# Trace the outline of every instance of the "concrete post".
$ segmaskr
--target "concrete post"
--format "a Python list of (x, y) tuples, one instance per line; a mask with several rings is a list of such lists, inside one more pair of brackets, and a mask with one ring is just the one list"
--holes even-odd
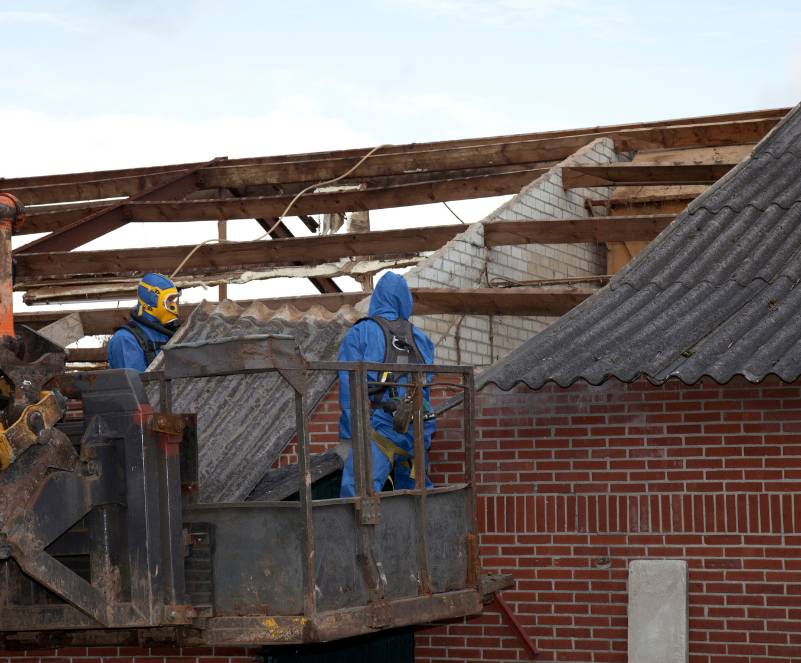
[(632, 560), (629, 565), (628, 598), (628, 663), (688, 663), (688, 576), (686, 560)]

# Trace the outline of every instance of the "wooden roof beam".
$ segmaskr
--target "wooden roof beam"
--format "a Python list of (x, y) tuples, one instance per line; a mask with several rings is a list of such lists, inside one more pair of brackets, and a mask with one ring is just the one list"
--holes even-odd
[[(491, 168), (492, 173), (445, 179), (423, 178), (418, 174), (409, 177), (412, 181), (396, 185), (321, 193), (307, 193), (296, 202), (291, 211), (291, 215), (306, 215), (341, 210), (356, 211), (515, 193), (542, 174), (547, 172), (547, 168)], [(250, 197), (240, 191), (237, 198), (208, 198), (177, 201), (164, 198), (145, 208), (136, 201), (120, 203), (130, 221), (188, 221), (224, 219), (229, 220), (274, 217), (282, 213), (295, 195), (291, 193)], [(55, 231), (81, 218), (81, 204), (74, 204), (65, 209), (53, 206), (29, 210), (22, 231)], [(86, 203), (87, 209), (97, 209), (97, 202)]]
[(629, 186), (680, 185), (708, 185), (714, 183), (734, 167), (736, 163), (690, 164), (673, 164), (619, 163), (614, 165), (594, 166), (576, 165), (562, 168), (562, 181), (565, 189), (603, 187), (620, 185)]
[[(26, 245), (14, 251), (14, 255), (36, 251), (67, 251), (78, 247), (109, 232), (125, 225), (131, 220), (127, 213), (128, 200), (97, 211)], [(177, 174), (137, 195), (135, 199), (139, 201), (153, 200), (163, 196), (181, 198), (196, 189), (195, 176), (198, 167)], [(215, 159), (203, 165), (208, 166), (225, 158), (225, 157)]]
[[(627, 151), (647, 149), (729, 145), (758, 142), (779, 120), (771, 116), (732, 121), (677, 125), (648, 124), (621, 128), (601, 127), (570, 133), (561, 132), (386, 147), (360, 165), (352, 180), (366, 181), (378, 177), (399, 177), (411, 173), (444, 173), (448, 171), (529, 164), (562, 160), (594, 139), (604, 136), (612, 137), (618, 150)], [(366, 151), (353, 150), (286, 157), (275, 157), (230, 161), (223, 165), (209, 167), (201, 165), (196, 167), (198, 188), (243, 187), (272, 183), (305, 185), (330, 179), (348, 171)], [(1, 180), (5, 190), (15, 194), (27, 205), (121, 196), (135, 196), (180, 171), (174, 166), (163, 166), (160, 170), (146, 169), (89, 173), (94, 179), (65, 180), (63, 176)]]
[[(547, 167), (521, 170), (513, 169), (497, 174), (455, 179), (437, 180), (371, 189), (337, 191), (328, 193), (308, 193), (298, 199), (291, 210), (291, 215), (325, 213), (335, 210), (357, 211), (398, 207), (455, 200), (487, 197), (515, 193), (547, 171)], [(128, 221), (192, 221), (225, 219), (230, 220), (275, 217), (282, 214), (294, 195), (273, 195), (267, 196), (189, 200), (172, 200), (134, 201), (121, 203), (119, 207)], [(53, 211), (47, 213), (49, 226), (61, 227), (63, 215), (72, 218), (76, 214), (74, 209), (64, 213)], [(39, 212), (28, 215), (41, 232), (45, 224), (39, 222)], [(26, 247), (21, 247), (20, 252), (32, 252)], [(63, 250), (53, 247), (45, 250)]]
[[(517, 315), (550, 317), (562, 315), (592, 294), (593, 290), (526, 288), (485, 288), (461, 290), (460, 289), (412, 289), (415, 315), (445, 314), (496, 315)], [(370, 294), (359, 292), (342, 293), (243, 301), (238, 304), (247, 305), (258, 301), (271, 308), (290, 305), (302, 310), (318, 305), (334, 312), (347, 305), (354, 305)], [(110, 334), (128, 319), (131, 311), (120, 308), (79, 310), (86, 335), (97, 335)], [(74, 311), (59, 309), (55, 311), (15, 312), (15, 321), (37, 328), (53, 322)], [(198, 304), (181, 305), (181, 316), (185, 319)]]
[[(285, 265), (310, 265), (357, 256), (400, 256), (435, 250), (466, 229), (462, 224), (295, 238), (284, 234), (284, 239), (238, 242), (202, 246), (183, 268), (182, 274), (205, 274), (230, 270), (254, 270)], [(103, 277), (131, 277), (150, 271), (170, 273), (192, 249), (192, 245), (152, 247), (145, 251), (135, 248), (130, 249), (27, 254), (17, 256), (17, 282), (20, 290), (36, 282), (80, 276)], [(545, 244), (648, 240), (655, 238), (673, 219), (672, 214), (621, 218), (605, 217), (543, 220), (492, 221), (484, 224), (485, 245), (489, 247), (540, 243)], [(270, 228), (275, 221), (261, 218), (264, 228)]]
[[(491, 144), (500, 144), (532, 140), (538, 140), (580, 135), (596, 135), (640, 129), (694, 125), (725, 124), (758, 120), (780, 120), (791, 108), (778, 108), (745, 112), (669, 119), (665, 120), (568, 129), (553, 131), (483, 137), (392, 146), (392, 151), (404, 154)], [(202, 166), (202, 162), (189, 163), (38, 176), (11, 178), (0, 178), (0, 189), (5, 190), (12, 188), (42, 186), (66, 183), (74, 185), (83, 182), (151, 175), (169, 171), (183, 171)], [(238, 159), (229, 160), (229, 166), (260, 165), (274, 163), (306, 161), (333, 158), (360, 157), (371, 148), (363, 148)]]

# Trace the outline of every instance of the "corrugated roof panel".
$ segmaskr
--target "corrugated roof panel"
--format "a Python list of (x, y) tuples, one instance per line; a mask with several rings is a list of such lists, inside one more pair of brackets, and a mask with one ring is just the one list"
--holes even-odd
[(793, 110), (755, 149), (752, 154), (702, 195), (604, 288), (479, 376), (479, 385), (493, 383), (507, 390), (520, 381), (536, 389), (551, 380), (565, 387), (580, 379), (596, 385), (612, 376), (628, 382), (643, 375), (658, 383), (675, 376), (690, 384), (707, 375), (722, 383), (739, 374), (754, 382), (774, 373), (786, 380), (795, 380), (801, 371), (801, 135), (801, 105)]
[[(206, 502), (243, 501), (276, 460), (295, 432), (294, 394), (278, 373), (269, 373), (174, 381), (173, 411), (197, 413), (200, 463), (200, 498)], [(321, 307), (313, 307), (304, 312), (286, 305), (274, 311), (259, 303), (243, 308), (233, 302), (226, 301), (219, 304), (203, 303), (192, 313), (173, 342), (191, 342), (265, 333), (292, 335), (298, 342), (305, 357), (310, 360), (334, 360), (344, 334), (359, 314), (350, 307), (334, 314)], [(309, 374), (308, 399), (309, 407), (315, 405), (335, 380), (335, 373), (314, 371)]]

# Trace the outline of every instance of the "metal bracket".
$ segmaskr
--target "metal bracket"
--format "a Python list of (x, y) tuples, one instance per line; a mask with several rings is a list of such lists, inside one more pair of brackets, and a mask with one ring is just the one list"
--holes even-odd
[(187, 604), (179, 604), (177, 605), (165, 605), (163, 612), (163, 621), (171, 625), (184, 624), (191, 624), (194, 619), (199, 616), (193, 605)]
[(180, 414), (176, 414), (157, 412), (152, 416), (151, 430), (156, 433), (161, 433), (172, 436), (181, 436), (187, 425), (184, 416)]
[(381, 520), (380, 498), (375, 496), (370, 497), (363, 497), (357, 501), (356, 506), (359, 513), (359, 521), (361, 525), (379, 525)]
[(383, 600), (370, 604), (369, 609), (368, 626), (373, 629), (381, 629), (386, 627), (392, 622), (392, 611), (389, 605), (386, 601)]

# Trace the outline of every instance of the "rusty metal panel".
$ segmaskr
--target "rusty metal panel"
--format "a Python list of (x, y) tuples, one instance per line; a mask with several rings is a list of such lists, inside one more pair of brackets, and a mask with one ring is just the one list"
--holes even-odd
[(304, 527), (298, 503), (253, 503), (246, 504), (194, 505), (184, 509), (184, 522), (189, 524), (206, 523), (213, 525), (215, 533), (215, 550), (213, 560), (213, 590), (214, 614), (220, 616), (236, 616), (252, 614), (301, 615), (303, 610)]
[(431, 581), (431, 590), (436, 593), (462, 589), (469, 583), (468, 574), (470, 561), (468, 536), (469, 530), (469, 505), (472, 498), (467, 490), (458, 490), (451, 492), (428, 494), (427, 507), (429, 511), (427, 544)]
[(172, 345), (164, 351), (164, 376), (169, 379), (197, 377), (196, 376), (241, 374), (266, 369), (305, 371), (307, 367), (293, 336), (270, 334), (254, 334), (250, 335), (196, 342), (188, 342)]
[[(313, 502), (314, 558), (314, 579), (316, 610), (322, 612), (356, 608), (371, 602), (378, 609), (387, 602), (424, 595), (465, 589), (468, 581), (468, 528), (466, 502), (470, 497), (466, 487), (431, 489), (427, 499), (429, 536), (427, 554), (430, 589), (421, 576), (422, 563), (414, 543), (422, 526), (416, 504), (416, 496), (405, 492), (385, 493), (378, 502), (379, 524), (375, 526), (375, 546), (362, 550), (359, 545), (355, 500), (322, 500)], [(205, 523), (214, 527), (213, 596), (215, 616), (265, 615), (303, 614), (304, 546), (303, 514), (298, 502), (252, 503), (242, 504), (193, 505), (184, 509), (184, 521), (191, 524)]]
[(318, 589), (316, 598), (318, 609), (325, 611), (368, 602), (368, 594), (358, 559), (358, 548), (356, 518), (352, 501), (335, 503), (326, 501), (323, 505), (316, 503), (313, 509), (313, 520), (315, 540), (315, 584)]

